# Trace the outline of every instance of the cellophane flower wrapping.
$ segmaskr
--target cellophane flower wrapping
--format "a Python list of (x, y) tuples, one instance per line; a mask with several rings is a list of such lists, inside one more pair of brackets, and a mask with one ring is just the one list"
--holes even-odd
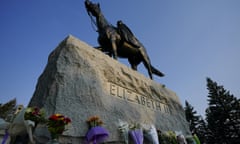
[(135, 130), (130, 130), (129, 133), (131, 137), (135, 144), (143, 144), (143, 133), (142, 129), (133, 129)]
[(99, 144), (103, 142), (108, 138), (109, 134), (109, 132), (104, 128), (100, 126), (94, 126), (96, 127), (92, 127), (87, 133), (86, 136), (86, 140), (87, 144)]
[(118, 120), (118, 126), (119, 124), (118, 128), (120, 132), (122, 137), (123, 137), (124, 141), (125, 144), (128, 144), (128, 138), (129, 132), (128, 134), (129, 128), (129, 124), (128, 123), (121, 120)]
[(194, 133), (193, 137), (196, 143), (197, 144), (201, 144), (199, 139), (197, 135), (195, 134)]
[(88, 123), (89, 129), (86, 135), (86, 143), (89, 144), (98, 144), (103, 142), (108, 138), (109, 134), (109, 133), (106, 129), (102, 127), (103, 123), (103, 122), (100, 118), (99, 116), (91, 116), (91, 118), (90, 116), (86, 122)]
[(159, 140), (156, 128), (155, 127), (153, 124), (142, 124), (143, 129), (144, 137), (146, 137), (151, 144), (159, 144)]
[(196, 144), (196, 143), (192, 135), (187, 135), (186, 138), (187, 144)]

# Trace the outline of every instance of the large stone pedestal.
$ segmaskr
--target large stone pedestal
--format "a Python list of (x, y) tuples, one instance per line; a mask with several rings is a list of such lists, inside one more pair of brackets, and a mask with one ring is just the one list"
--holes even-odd
[(170, 130), (175, 131), (181, 131), (185, 134), (189, 132), (189, 129), (184, 115), (184, 111), (176, 94), (162, 85), (129, 68), (125, 65), (113, 59), (83, 42), (72, 36), (68, 36), (49, 56), (48, 63), (43, 73), (39, 78), (34, 94), (28, 106), (36, 106), (44, 108), (48, 116), (55, 113), (60, 113), (72, 118), (72, 123), (68, 131), (64, 132), (65, 141), (72, 143), (80, 143), (76, 141), (83, 139), (88, 129), (86, 121), (90, 116), (97, 115), (103, 120), (104, 124), (103, 126), (110, 132), (110, 136), (108, 142), (112, 142), (121, 143), (118, 141), (122, 141), (118, 129), (118, 119), (130, 123), (144, 123), (153, 124), (162, 131), (166, 131)]

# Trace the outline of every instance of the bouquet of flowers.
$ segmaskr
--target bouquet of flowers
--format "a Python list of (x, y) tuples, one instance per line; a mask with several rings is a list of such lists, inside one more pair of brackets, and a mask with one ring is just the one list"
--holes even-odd
[(156, 128), (155, 127), (153, 124), (142, 124), (144, 136), (145, 137), (148, 139), (151, 144), (159, 144), (159, 140)]
[(128, 138), (129, 124), (128, 123), (123, 121), (119, 119), (118, 122), (119, 120), (118, 125), (119, 125), (118, 128), (120, 132), (123, 137), (124, 141), (125, 144), (128, 144)]
[(87, 119), (89, 120), (85, 121), (88, 123), (89, 127), (90, 128), (98, 126), (101, 126), (103, 123), (101, 119), (97, 116), (93, 116)]
[(56, 138), (65, 131), (65, 126), (71, 122), (71, 119), (61, 114), (54, 114), (52, 115), (48, 118), (47, 124), (48, 128), (48, 129), (51, 134), (52, 138)]
[(169, 131), (162, 133), (159, 135), (159, 139), (161, 140), (159, 140), (161, 144), (170, 144), (168, 143), (174, 144), (178, 144), (177, 140), (176, 135), (173, 131)]
[(89, 129), (86, 135), (86, 140), (87, 144), (93, 143), (94, 144), (99, 144), (103, 142), (108, 138), (109, 134), (109, 132), (105, 129), (102, 127), (101, 126), (103, 123), (101, 119), (97, 116), (93, 116), (87, 119), (89, 120), (85, 121), (88, 123)]
[(129, 133), (131, 137), (134, 142), (134, 144), (143, 144), (143, 132), (140, 124), (136, 123), (132, 124), (129, 126), (130, 131), (129, 132)]
[(28, 107), (25, 112), (24, 117), (25, 120), (30, 120), (36, 123), (36, 124), (38, 123), (42, 123), (46, 122), (45, 117), (45, 113), (43, 109), (39, 109), (38, 107)]

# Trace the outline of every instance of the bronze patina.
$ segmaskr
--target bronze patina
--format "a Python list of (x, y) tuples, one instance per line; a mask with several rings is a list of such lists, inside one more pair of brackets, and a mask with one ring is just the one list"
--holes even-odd
[[(104, 16), (101, 11), (100, 5), (99, 3), (95, 4), (88, 0), (85, 0), (85, 6), (88, 13), (94, 23), (97, 27), (97, 31), (99, 35), (98, 38), (98, 42), (100, 45), (102, 51), (109, 54), (109, 56), (110, 56), (117, 60), (118, 57), (123, 58), (127, 58), (132, 68), (132, 69), (137, 70), (137, 66), (142, 62), (148, 71), (149, 76), (152, 80), (153, 78), (152, 74), (155, 74), (161, 77), (165, 75), (151, 65), (150, 59), (145, 48), (141, 42), (137, 39), (131, 31), (122, 21), (118, 21), (117, 23), (117, 27), (114, 26), (108, 22)], [(95, 21), (94, 21), (93, 17), (95, 17)]]

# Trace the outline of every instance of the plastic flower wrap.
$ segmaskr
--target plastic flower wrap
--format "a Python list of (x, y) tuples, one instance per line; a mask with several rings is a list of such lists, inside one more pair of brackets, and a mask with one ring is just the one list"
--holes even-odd
[(145, 137), (148, 139), (151, 144), (159, 144), (159, 140), (156, 128), (155, 127), (153, 124), (142, 124), (144, 136)]
[(123, 137), (124, 141), (125, 144), (128, 144), (128, 138), (129, 124), (128, 123), (121, 120), (117, 120), (119, 121), (118, 124), (119, 125), (118, 128), (120, 132)]
[(197, 143), (194, 138), (193, 135), (187, 135), (186, 138), (187, 144), (199, 144), (201, 143)]
[(200, 144), (200, 141), (197, 135), (195, 134), (193, 134), (193, 137), (196, 143), (196, 144)]
[(177, 140), (178, 144), (187, 144), (185, 137), (183, 134), (179, 134), (178, 136), (177, 134)]
[(99, 144), (103, 142), (108, 138), (109, 134), (109, 132), (104, 128), (100, 126), (103, 124), (103, 123), (101, 119), (97, 116), (93, 116), (89, 118), (86, 122), (88, 123), (89, 127), (89, 129), (87, 133), (86, 134), (86, 143), (89, 144)]
[(65, 126), (71, 122), (71, 119), (61, 114), (54, 114), (52, 115), (48, 118), (47, 124), (48, 128), (48, 129), (51, 134), (52, 137), (55, 138), (59, 135), (63, 133), (65, 130)]
[(129, 133), (131, 137), (135, 144), (143, 144), (143, 132), (141, 128), (141, 125), (136, 123), (135, 124), (131, 124), (129, 127), (130, 129)]
[(30, 120), (35, 122), (36, 123), (42, 123), (46, 122), (45, 117), (45, 113), (43, 109), (39, 109), (38, 107), (28, 107), (25, 112), (24, 117), (25, 120)]

